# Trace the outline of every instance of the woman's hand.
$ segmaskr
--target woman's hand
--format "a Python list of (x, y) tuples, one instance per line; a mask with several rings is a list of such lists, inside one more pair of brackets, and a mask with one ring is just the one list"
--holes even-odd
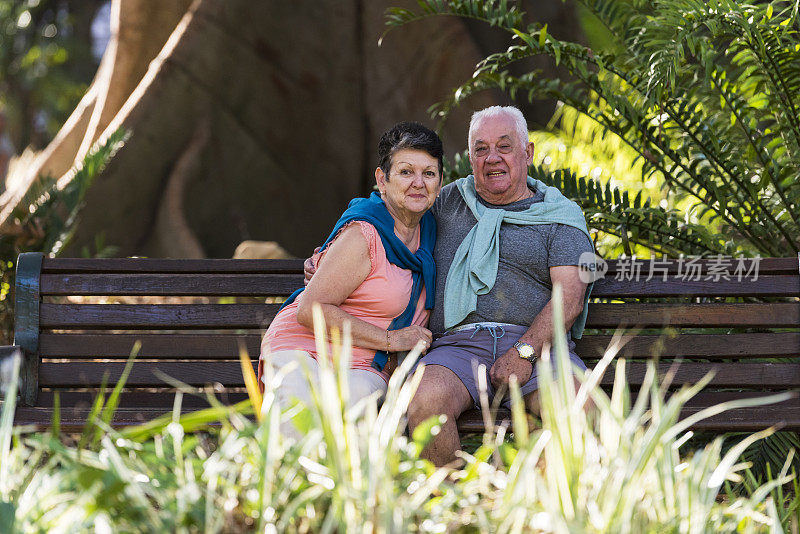
[(425, 353), (430, 346), (432, 339), (432, 335), (431, 331), (423, 327), (417, 325), (413, 325), (408, 327), (396, 330), (389, 331), (389, 347), (392, 352), (399, 351), (408, 351), (413, 349), (419, 341), (423, 341), (425, 346), (422, 352)]

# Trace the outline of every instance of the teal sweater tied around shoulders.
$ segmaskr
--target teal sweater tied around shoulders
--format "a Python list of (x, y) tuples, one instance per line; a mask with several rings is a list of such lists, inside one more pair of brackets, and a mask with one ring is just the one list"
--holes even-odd
[[(471, 313), (476, 310), (478, 295), (487, 294), (494, 285), (499, 265), (500, 229), (503, 222), (519, 225), (533, 225), (558, 223), (578, 228), (590, 238), (583, 213), (578, 205), (564, 196), (559, 190), (531, 177), (527, 177), (528, 185), (535, 190), (544, 192), (544, 201), (534, 203), (525, 211), (507, 211), (502, 209), (485, 207), (478, 199), (474, 183), (474, 177), (470, 175), (454, 182), (465, 202), (478, 221), (464, 239), (456, 252), (446, 278), (444, 296), (444, 307), (445, 327), (449, 329), (458, 325)], [(583, 310), (571, 328), (573, 338), (578, 339), (582, 336), (588, 310), (588, 299), (593, 285), (589, 284), (586, 291)]]
[[(426, 291), (425, 308), (430, 310), (434, 305), (436, 273), (433, 252), (437, 233), (436, 222), (433, 216), (428, 210), (420, 219), (420, 244), (416, 252), (412, 253), (405, 244), (394, 232), (394, 220), (379, 193), (373, 192), (368, 198), (354, 198), (335, 225), (333, 230), (321, 247), (323, 251), (336, 237), (341, 229), (348, 223), (355, 220), (368, 222), (374, 226), (380, 238), (386, 253), (387, 261), (403, 269), (410, 270), (412, 275), (412, 288), (409, 301), (403, 313), (393, 319), (387, 330), (395, 330), (411, 326), (423, 287)], [(371, 366), (379, 371), (383, 370), (388, 360), (388, 355), (385, 351), (377, 350)], [(281, 309), (292, 303), (305, 288), (301, 287), (293, 293), (282, 305)]]

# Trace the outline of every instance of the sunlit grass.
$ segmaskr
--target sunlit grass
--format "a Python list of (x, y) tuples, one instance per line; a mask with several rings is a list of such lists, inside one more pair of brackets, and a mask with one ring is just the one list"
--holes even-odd
[[(406, 410), (423, 371), (410, 374), (413, 358), (407, 358), (391, 379), (385, 401), (380, 407), (370, 398), (347, 410), (350, 334), (332, 334), (334, 354), (320, 360), (319, 386), (305, 413), (281, 413), (272, 393), (283, 375), (267, 366), (265, 395), (229, 408), (213, 400), (210, 409), (181, 416), (179, 393), (174, 413), (142, 426), (120, 431), (108, 427), (108, 413), (99, 408), (82, 447), (67, 445), (51, 433), (37, 433), (11, 427), (15, 390), (9, 391), (0, 428), (0, 530), (4, 532), (565, 532), (781, 532), (796, 523), (797, 501), (780, 486), (790, 480), (785, 468), (765, 485), (744, 484), (750, 489), (742, 496), (724, 492), (726, 482), (748, 477), (738, 455), (747, 445), (770, 431), (751, 435), (723, 455), (721, 439), (688, 454), (680, 454), (692, 421), (677, 421), (682, 406), (704, 383), (675, 392), (667, 401), (651, 365), (640, 394), (632, 395), (625, 382), (625, 363), (614, 358), (624, 339), (618, 335), (593, 372), (580, 377), (583, 385), (578, 391), (551, 377), (569, 374), (566, 346), (558, 345), (539, 362), (542, 412), (541, 426), (529, 430), (517, 385), (511, 385), (514, 429), (497, 428), (456, 466), (437, 469), (418, 455), (442, 422), (430, 419), (409, 437), (405, 433)], [(287, 437), (279, 429), (290, 415), (307, 429), (299, 441)], [(610, 394), (597, 387), (604, 370), (616, 363), (616, 382)], [(327, 331), (317, 313), (317, 334), (321, 341)], [(114, 406), (113, 398), (98, 406)], [(743, 405), (745, 400), (716, 410)]]

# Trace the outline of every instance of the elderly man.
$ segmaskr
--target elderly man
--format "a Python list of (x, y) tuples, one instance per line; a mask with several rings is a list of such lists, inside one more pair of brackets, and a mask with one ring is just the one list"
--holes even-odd
[[(534, 146), (529, 142), (526, 121), (518, 108), (494, 106), (474, 113), (469, 130), (469, 157), (474, 174), (444, 187), (432, 210), (439, 228), (434, 257), (437, 265), (436, 301), (429, 325), (435, 340), (420, 362), (427, 365), (422, 380), (409, 408), (410, 430), (431, 416), (445, 414), (448, 421), (422, 454), (438, 466), (452, 461), (460, 445), (455, 421), (463, 411), (479, 405), (478, 372), (487, 372), (490, 400), (498, 390), (505, 390), (512, 374), (517, 377), (527, 409), (538, 414), (537, 380), (534, 363), (545, 344), (551, 344), (553, 332), (551, 290), (556, 283), (563, 288), (564, 323), (579, 337), (585, 318), (586, 283), (579, 277), (579, 256), (593, 250), (581, 209), (557, 190), (527, 177), (527, 169), (532, 161)], [(580, 367), (586, 368), (575, 353), (570, 334), (566, 333), (571, 360)]]

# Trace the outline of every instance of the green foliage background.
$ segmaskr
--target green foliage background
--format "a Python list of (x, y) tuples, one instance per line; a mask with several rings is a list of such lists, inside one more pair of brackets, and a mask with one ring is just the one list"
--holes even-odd
[[(508, 1), (419, 1), (419, 10), (389, 9), (386, 22), (391, 28), (441, 13), (482, 20), (507, 31), (515, 40), (507, 50), (491, 54), (477, 65), (474, 77), (457, 88), (449, 99), (433, 107), (433, 113), (442, 118), (472, 94), (489, 88), (499, 88), (515, 99), (555, 98), (596, 123), (606, 142), (615, 137), (630, 148), (645, 184), (654, 177), (666, 192), (667, 206), (648, 202), (648, 189), (631, 184), (613, 184), (607, 179), (540, 167), (537, 177), (548, 177), (585, 208), (591, 227), (657, 253), (758, 254), (769, 256), (795, 255), (800, 249), (800, 186), (796, 183), (800, 164), (800, 52), (798, 2), (776, 1), (755, 5), (729, 0), (664, 0), (653, 2), (634, 0), (583, 0), (578, 3), (604, 26), (612, 46), (602, 51), (559, 39), (538, 22), (526, 23), (524, 14)], [(518, 76), (509, 75), (508, 66), (532, 55), (547, 55), (562, 69), (563, 77), (547, 78), (537, 71)]]
[(20, 153), (28, 144), (42, 149), (58, 131), (85, 92), (99, 65), (91, 52), (91, 23), (103, 0), (0, 0), (0, 110), (5, 109), (9, 115), (14, 143)]

